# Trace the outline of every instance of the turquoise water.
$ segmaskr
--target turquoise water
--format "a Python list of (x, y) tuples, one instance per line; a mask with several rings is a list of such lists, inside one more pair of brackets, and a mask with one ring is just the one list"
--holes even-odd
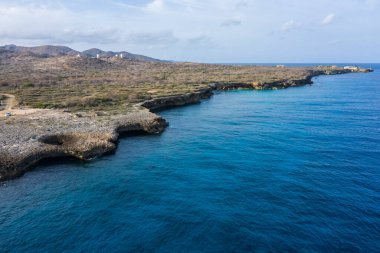
[(379, 70), (375, 73), (317, 77), (315, 85), (276, 91), (247, 91), (223, 92), (199, 104), (160, 112), (172, 125), (161, 135), (128, 137), (121, 140), (116, 154), (87, 163), (73, 161), (42, 165), (18, 179), (0, 184), (0, 252), (380, 252), (380, 65), (375, 65)]

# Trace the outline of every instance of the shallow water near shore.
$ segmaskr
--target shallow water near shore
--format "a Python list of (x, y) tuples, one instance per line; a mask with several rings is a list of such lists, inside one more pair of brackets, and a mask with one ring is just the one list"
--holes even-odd
[(115, 155), (106, 156), (90, 162), (79, 162), (44, 164), (20, 178), (0, 184), (0, 252), (257, 252), (380, 252), (380, 65), (371, 65), (376, 68), (375, 73), (317, 77), (314, 85), (275, 91), (240, 91), (222, 92), (199, 104), (164, 111), (159, 113), (170, 122), (170, 127), (161, 135), (127, 137), (121, 139)]

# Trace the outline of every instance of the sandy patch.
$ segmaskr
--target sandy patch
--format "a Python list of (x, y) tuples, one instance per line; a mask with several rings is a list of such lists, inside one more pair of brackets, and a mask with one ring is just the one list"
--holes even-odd
[(0, 111), (0, 118), (3, 118), (7, 116), (5, 114), (9, 112), (12, 116), (10, 117), (17, 116), (23, 116), (38, 113), (44, 114), (48, 111), (52, 111), (51, 110), (41, 109), (12, 109), (8, 110), (4, 110)]
[(11, 117), (18, 116), (22, 116), (39, 113), (42, 115), (47, 114), (45, 113), (52, 110), (43, 109), (27, 108), (15, 108), (13, 107), (17, 107), (18, 103), (14, 95), (8, 94), (0, 94), (3, 97), (1, 106), (4, 108), (0, 108), (0, 118), (2, 118), (6, 117), (6, 113), (11, 113)]

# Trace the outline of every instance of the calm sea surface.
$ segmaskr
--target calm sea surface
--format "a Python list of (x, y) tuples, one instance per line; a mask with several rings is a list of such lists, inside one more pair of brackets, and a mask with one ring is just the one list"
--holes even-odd
[(371, 65), (378, 70), (373, 73), (318, 77), (312, 86), (273, 91), (245, 91), (223, 92), (199, 104), (160, 112), (172, 124), (162, 135), (130, 137), (122, 139), (115, 155), (107, 156), (88, 163), (78, 162), (60, 163), (42, 165), (20, 178), (0, 185), (0, 252), (380, 252), (380, 65)]

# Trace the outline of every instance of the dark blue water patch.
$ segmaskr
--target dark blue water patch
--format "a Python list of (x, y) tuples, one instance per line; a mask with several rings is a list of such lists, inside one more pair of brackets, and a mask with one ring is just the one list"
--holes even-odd
[(375, 73), (319, 77), (312, 86), (273, 91), (249, 91), (223, 92), (199, 104), (159, 113), (170, 122), (170, 126), (162, 135), (129, 137), (121, 139), (115, 155), (107, 156), (88, 163), (71, 162), (40, 166), (19, 179), (3, 183), (0, 187), (0, 251), (9, 252), (244, 252), (380, 252), (380, 247), (380, 73)]

